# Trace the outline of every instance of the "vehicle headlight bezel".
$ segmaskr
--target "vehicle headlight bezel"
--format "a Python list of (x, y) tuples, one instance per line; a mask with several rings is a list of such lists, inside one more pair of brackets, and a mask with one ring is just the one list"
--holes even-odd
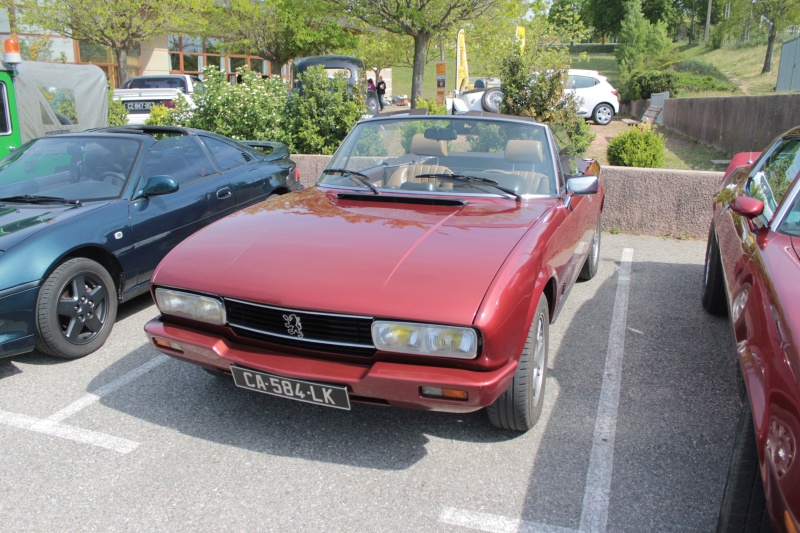
[(158, 287), (154, 290), (156, 303), (162, 314), (178, 317), (215, 325), (225, 325), (227, 320), (225, 306), (223, 300), (218, 297), (162, 287)]
[(474, 359), (478, 356), (479, 346), (479, 334), (473, 327), (453, 326), (448, 325), (387, 320), (375, 320), (371, 325), (372, 340), (378, 350), (396, 353), (443, 358), (464, 359)]

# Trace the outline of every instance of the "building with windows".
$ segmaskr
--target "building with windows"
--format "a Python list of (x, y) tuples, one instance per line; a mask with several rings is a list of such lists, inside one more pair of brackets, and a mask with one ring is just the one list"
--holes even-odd
[[(200, 74), (205, 66), (216, 65), (225, 72), (234, 75), (237, 68), (248, 64), (253, 71), (268, 75), (279, 74), (271, 72), (269, 62), (256, 56), (223, 49), (219, 40), (178, 35), (168, 35), (159, 37), (128, 51), (129, 76), (145, 74)], [(20, 33), (18, 37), (23, 59), (51, 62), (95, 64), (105, 71), (109, 80), (115, 87), (119, 87), (119, 72), (113, 52), (107, 47), (86, 41), (80, 41), (59, 35), (46, 33)], [(4, 40), (11, 36), (7, 12), (0, 9), (0, 39)], [(289, 72), (285, 67), (280, 75), (287, 77)]]

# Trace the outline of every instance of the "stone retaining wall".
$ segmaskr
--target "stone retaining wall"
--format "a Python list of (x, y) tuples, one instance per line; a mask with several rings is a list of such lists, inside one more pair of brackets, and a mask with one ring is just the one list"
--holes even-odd
[[(712, 197), (718, 190), (723, 174), (718, 172), (652, 169), (607, 166), (602, 168), (606, 195), (603, 218), (603, 226), (606, 231), (616, 228), (625, 233), (702, 238), (706, 238), (710, 222)], [(307, 187), (312, 187), (331, 156), (307, 155), (293, 155), (292, 159), (297, 163), (302, 183)]]

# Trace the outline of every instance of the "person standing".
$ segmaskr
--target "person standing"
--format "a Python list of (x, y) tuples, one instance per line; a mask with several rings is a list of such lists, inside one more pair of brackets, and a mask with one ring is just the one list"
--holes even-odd
[(384, 97), (386, 90), (386, 84), (383, 80), (382, 76), (378, 76), (377, 91), (376, 89), (379, 104), (381, 112), (384, 108)]

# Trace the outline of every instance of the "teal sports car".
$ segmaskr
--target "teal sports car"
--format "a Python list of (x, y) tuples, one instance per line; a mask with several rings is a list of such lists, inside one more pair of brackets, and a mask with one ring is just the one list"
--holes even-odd
[(37, 350), (63, 358), (84, 357), (102, 346), (113, 329), (118, 304), (148, 291), (153, 269), (173, 247), (200, 228), (246, 206), (301, 188), (298, 173), (285, 144), (273, 142), (239, 142), (205, 131), (172, 127), (127, 126), (53, 135), (32, 140), (0, 161), (0, 358)]

